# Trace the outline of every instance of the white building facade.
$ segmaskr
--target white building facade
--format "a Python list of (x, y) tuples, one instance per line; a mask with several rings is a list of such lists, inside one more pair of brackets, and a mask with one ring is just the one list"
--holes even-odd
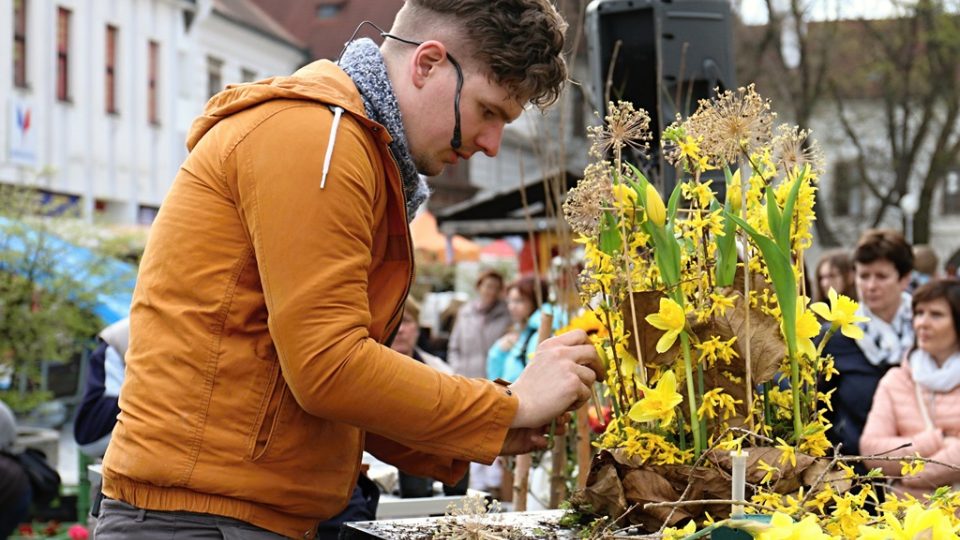
[[(225, 84), (257, 76), (290, 73), (305, 61), (300, 44), (285, 41), (240, 20), (213, 0), (0, 0), (0, 83), (3, 128), (0, 132), (0, 179), (1, 183), (30, 185), (66, 201), (90, 221), (127, 224), (150, 224), (186, 154), (184, 139), (190, 123), (209, 97), (209, 83)], [(219, 61), (219, 80), (207, 69), (208, 57)], [(255, 22), (257, 12), (244, 14)]]

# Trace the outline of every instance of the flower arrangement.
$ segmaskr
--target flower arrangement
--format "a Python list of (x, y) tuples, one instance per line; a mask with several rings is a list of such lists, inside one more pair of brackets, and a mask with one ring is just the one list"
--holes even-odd
[[(596, 443), (601, 450), (592, 468), (584, 498), (595, 510), (671, 537), (701, 537), (722, 524), (748, 529), (763, 538), (840, 537), (904, 538), (921, 523), (939, 530), (956, 530), (959, 498), (947, 490), (922, 505), (915, 499), (888, 498), (876, 519), (865, 508), (878, 502), (870, 480), (858, 478), (849, 463), (856, 459), (832, 454), (825, 414), (831, 396), (818, 388), (818, 381), (836, 375), (832, 358), (822, 355), (824, 345), (836, 331), (856, 339), (862, 335), (855, 301), (831, 291), (828, 303), (811, 303), (804, 285), (804, 253), (811, 244), (815, 194), (824, 163), (817, 145), (805, 130), (777, 123), (769, 103), (751, 85), (702, 102), (696, 113), (667, 127), (661, 135), (663, 157), (676, 171), (677, 183), (666, 201), (640, 168), (624, 159), (628, 147), (644, 152), (651, 139), (648, 114), (626, 102), (610, 103), (604, 125), (589, 128), (591, 164), (564, 204), (565, 217), (583, 246), (585, 263), (580, 279), (583, 325), (598, 329), (591, 335), (607, 371), (603, 397), (612, 407), (613, 417)], [(730, 451), (748, 453), (746, 480), (752, 494), (744, 502), (745, 512), (772, 515), (770, 525), (734, 518), (713, 522), (730, 514)], [(813, 343), (822, 330), (818, 316), (829, 325), (818, 346)], [(684, 529), (670, 528), (688, 519)]]

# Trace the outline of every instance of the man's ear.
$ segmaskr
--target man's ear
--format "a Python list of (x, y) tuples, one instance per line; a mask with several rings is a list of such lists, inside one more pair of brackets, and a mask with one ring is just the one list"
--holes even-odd
[(446, 60), (446, 51), (444, 46), (441, 42), (434, 40), (429, 40), (418, 46), (411, 58), (411, 63), (413, 84), (418, 88), (422, 88), (426, 83), (428, 78), (436, 74), (440, 65)]

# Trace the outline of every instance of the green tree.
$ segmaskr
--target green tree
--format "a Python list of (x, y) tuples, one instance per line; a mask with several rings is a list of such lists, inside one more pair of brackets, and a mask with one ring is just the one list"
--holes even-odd
[[(758, 27), (741, 27), (737, 32), (738, 74), (742, 82), (756, 81), (762, 93), (789, 108), (795, 123), (807, 129), (813, 117), (837, 119), (838, 141), (846, 141), (852, 149), (852, 169), (847, 180), (864, 188), (863, 219), (852, 224), (855, 228), (876, 227), (889, 221), (891, 210), (898, 213), (901, 200), (909, 191), (918, 194), (919, 206), (913, 220), (913, 243), (929, 243), (933, 197), (960, 155), (960, 0), (892, 0), (897, 12), (889, 19), (867, 19), (872, 13), (863, 13), (860, 19), (842, 19), (836, 13), (824, 20), (810, 20), (814, 10), (830, 16), (826, 0), (765, 0), (769, 23)], [(829, 246), (856, 231), (843, 230), (822, 207), (817, 209), (816, 232), (821, 245)], [(818, 208), (825, 200), (818, 197)]]
[[(857, 49), (865, 56), (858, 71), (834, 82), (833, 91), (838, 116), (849, 141), (857, 148), (856, 167), (857, 175), (874, 200), (871, 226), (881, 225), (891, 207), (895, 210), (904, 196), (911, 190), (919, 195), (919, 208), (915, 215), (912, 243), (929, 243), (933, 196), (960, 155), (960, 19), (957, 14), (960, 2), (943, 0), (898, 1), (899, 15), (894, 19), (858, 21), (860, 38)], [(862, 103), (865, 87), (874, 95), (878, 105), (865, 112), (858, 104)]]
[[(743, 85), (754, 82), (762, 95), (773, 99), (775, 104), (785, 107), (792, 117), (792, 122), (804, 129), (809, 129), (819, 102), (828, 95), (831, 64), (835, 61), (838, 41), (838, 21), (829, 19), (810, 24), (810, 14), (824, 0), (763, 0), (768, 22), (760, 27), (748, 27), (739, 22), (734, 32), (739, 82)], [(830, 224), (830, 216), (823, 209), (819, 197), (815, 203), (817, 215), (815, 226), (819, 243), (825, 246), (839, 246), (839, 241)]]
[(62, 363), (70, 360), (91, 344), (92, 339), (103, 323), (92, 311), (99, 293), (109, 293), (114, 284), (106, 280), (106, 270), (109, 259), (98, 255), (86, 258), (65, 251), (63, 241), (50, 232), (58, 218), (40, 217), (49, 212), (49, 204), (42, 204), (37, 191), (28, 187), (0, 185), (0, 376), (5, 375), (11, 383), (9, 388), (0, 390), (0, 398), (18, 412), (25, 412), (51, 398), (51, 394), (43, 385), (43, 368), (46, 363)]

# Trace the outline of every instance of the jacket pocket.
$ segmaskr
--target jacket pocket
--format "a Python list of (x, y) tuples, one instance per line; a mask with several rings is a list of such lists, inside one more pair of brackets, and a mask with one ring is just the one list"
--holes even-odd
[(279, 363), (274, 363), (268, 379), (268, 385), (269, 391), (265, 393), (260, 407), (257, 420), (249, 446), (248, 458), (253, 461), (260, 459), (266, 452), (280, 418), (281, 408), (286, 394), (286, 384), (280, 372)]

